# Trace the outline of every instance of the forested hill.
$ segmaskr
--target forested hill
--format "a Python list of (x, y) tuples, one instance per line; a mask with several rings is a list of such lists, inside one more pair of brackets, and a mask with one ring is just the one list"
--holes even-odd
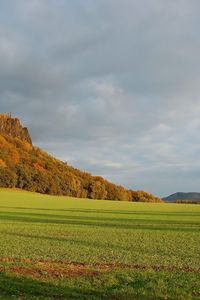
[(199, 201), (200, 203), (200, 193), (194, 192), (185, 193), (183, 192), (179, 192), (175, 193), (171, 195), (164, 198), (163, 199), (163, 200), (168, 202), (183, 201)]
[(143, 191), (136, 191), (128, 190), (121, 186), (118, 186), (109, 182), (103, 178), (98, 176), (93, 176), (90, 174), (79, 170), (68, 165), (68, 164), (56, 159), (47, 153), (32, 145), (31, 139), (27, 129), (22, 127), (19, 120), (11, 118), (9, 115), (0, 115), (0, 187), (19, 188), (40, 193), (56, 195), (64, 195), (84, 198), (132, 201), (153, 202), (161, 202), (160, 199), (150, 194)]

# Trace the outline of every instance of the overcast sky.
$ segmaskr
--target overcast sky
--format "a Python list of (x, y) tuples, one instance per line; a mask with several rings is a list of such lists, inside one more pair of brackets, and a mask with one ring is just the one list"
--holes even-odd
[(0, 0), (0, 112), (11, 112), (15, 116), (20, 117), (24, 125), (29, 127), (34, 144), (72, 165), (97, 175), (101, 175), (114, 182), (133, 189), (143, 189), (160, 196), (164, 196), (177, 191), (200, 191), (200, 0), (194, 0), (27, 0)]

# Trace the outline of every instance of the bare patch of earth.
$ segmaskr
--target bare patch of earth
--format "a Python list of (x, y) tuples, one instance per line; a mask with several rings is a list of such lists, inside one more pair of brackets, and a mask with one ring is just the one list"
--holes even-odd
[(35, 278), (45, 279), (54, 278), (86, 277), (94, 277), (98, 275), (103, 272), (107, 272), (107, 271), (124, 269), (131, 270), (151, 270), (160, 271), (162, 270), (169, 271), (193, 273), (200, 273), (200, 269), (195, 269), (187, 267), (183, 268), (174, 266), (152, 265), (126, 264), (118, 264), (120, 263), (112, 264), (90, 264), (78, 263), (62, 261), (38, 260), (24, 259), (15, 259), (8, 257), (0, 257), (0, 273), (11, 273), (23, 276), (29, 276)]

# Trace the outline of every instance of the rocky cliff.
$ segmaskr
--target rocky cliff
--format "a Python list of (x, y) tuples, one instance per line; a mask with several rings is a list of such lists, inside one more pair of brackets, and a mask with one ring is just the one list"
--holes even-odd
[(5, 135), (11, 136), (15, 138), (19, 138), (20, 140), (25, 141), (32, 145), (32, 141), (27, 128), (22, 126), (18, 118), (12, 118), (10, 115), (6, 114), (0, 114), (0, 134)]

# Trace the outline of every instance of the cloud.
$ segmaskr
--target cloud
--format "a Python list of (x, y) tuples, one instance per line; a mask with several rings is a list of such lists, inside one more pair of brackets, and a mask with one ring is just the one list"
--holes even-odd
[(199, 15), (200, 3), (196, 0), (176, 0), (172, 2), (161, 0), (103, 0), (99, 1), (87, 0), (60, 1), (44, 0), (18, 1), (8, 0), (0, 5), (0, 16), (2, 20), (0, 27), (0, 111), (10, 111), (21, 118), (24, 124), (29, 127), (34, 143), (69, 163), (98, 175), (102, 175), (115, 182), (131, 188), (144, 189), (159, 195), (163, 195), (180, 190), (198, 190), (199, 186), (198, 179), (200, 163), (198, 158), (200, 145), (199, 136), (200, 90), (199, 51), (200, 47), (199, 34)]

